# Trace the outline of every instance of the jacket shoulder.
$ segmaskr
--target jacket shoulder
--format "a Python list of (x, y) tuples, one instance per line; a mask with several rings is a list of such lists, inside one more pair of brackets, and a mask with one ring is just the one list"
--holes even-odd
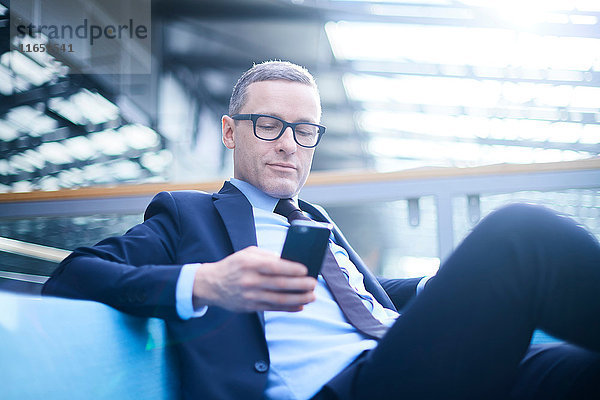
[(202, 191), (192, 190), (181, 190), (177, 191), (164, 191), (156, 194), (152, 200), (152, 202), (159, 201), (174, 201), (178, 202), (195, 201), (210, 201), (212, 198), (212, 193)]
[(160, 212), (176, 212), (178, 215), (180, 211), (191, 207), (201, 208), (205, 206), (212, 206), (212, 194), (207, 192), (191, 190), (182, 190), (180, 191), (164, 191), (156, 194), (147, 207), (145, 214), (145, 219)]

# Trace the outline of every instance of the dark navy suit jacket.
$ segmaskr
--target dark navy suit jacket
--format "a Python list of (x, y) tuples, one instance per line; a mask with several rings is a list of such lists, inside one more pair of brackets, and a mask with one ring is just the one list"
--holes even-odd
[[(122, 236), (105, 239), (92, 247), (78, 248), (62, 262), (43, 288), (43, 294), (99, 301), (125, 312), (140, 316), (165, 318), (172, 343), (177, 347), (180, 362), (181, 392), (185, 399), (261, 399), (266, 384), (269, 362), (269, 355), (265, 338), (263, 313), (236, 313), (214, 306), (209, 308), (204, 317), (182, 320), (178, 317), (175, 304), (175, 289), (180, 270), (184, 264), (217, 262), (236, 251), (257, 244), (254, 220), (251, 205), (242, 193), (227, 181), (219, 193), (211, 194), (195, 191), (161, 192), (153, 199), (146, 210), (143, 223), (132, 228)], [(391, 309), (402, 307), (415, 293), (419, 279), (388, 280), (375, 278), (335, 226), (334, 233), (337, 243), (346, 249), (351, 259), (365, 278), (365, 286), (382, 305)], [(315, 219), (332, 222), (320, 207), (300, 201), (301, 208), (313, 215)]]

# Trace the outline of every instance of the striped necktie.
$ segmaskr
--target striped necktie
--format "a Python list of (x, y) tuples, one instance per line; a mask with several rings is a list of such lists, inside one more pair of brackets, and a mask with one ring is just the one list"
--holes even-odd
[[(337, 263), (333, 254), (329, 248), (325, 253), (321, 273), (334, 298), (348, 321), (360, 332), (370, 337), (377, 339), (383, 337), (388, 327), (375, 318), (365, 306), (356, 292), (350, 285), (348, 279)], [(292, 199), (280, 199), (274, 211), (274, 212), (287, 218), (290, 223), (295, 220), (310, 220), (295, 204)]]

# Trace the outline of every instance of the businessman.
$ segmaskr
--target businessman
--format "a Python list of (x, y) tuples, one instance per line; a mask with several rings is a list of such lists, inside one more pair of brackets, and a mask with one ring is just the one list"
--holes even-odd
[[(222, 141), (234, 154), (234, 177), (216, 194), (193, 191), (162, 192), (153, 199), (145, 213), (145, 220), (122, 236), (107, 239), (91, 247), (76, 249), (59, 267), (44, 287), (44, 294), (96, 300), (131, 314), (164, 318), (179, 355), (182, 394), (185, 399), (535, 399), (600, 398), (600, 247), (594, 237), (569, 219), (535, 206), (513, 205), (492, 213), (473, 230), (432, 279), (376, 279), (335, 226), (318, 280), (306, 276), (305, 266), (278, 257), (291, 220), (301, 219), (332, 222), (322, 208), (297, 199), (309, 173), (314, 152), (326, 128), (320, 125), (321, 107), (316, 83), (306, 69), (287, 62), (264, 62), (245, 72), (234, 87), (228, 114), (222, 117)], [(570, 343), (550, 346), (529, 346), (531, 334), (538, 327)]]

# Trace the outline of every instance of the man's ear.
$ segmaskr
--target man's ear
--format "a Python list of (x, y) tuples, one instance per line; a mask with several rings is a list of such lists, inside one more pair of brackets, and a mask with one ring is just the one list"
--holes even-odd
[(222, 115), (222, 141), (225, 146), (229, 149), (235, 149), (235, 141), (234, 134), (235, 122), (232, 118), (227, 115)]

